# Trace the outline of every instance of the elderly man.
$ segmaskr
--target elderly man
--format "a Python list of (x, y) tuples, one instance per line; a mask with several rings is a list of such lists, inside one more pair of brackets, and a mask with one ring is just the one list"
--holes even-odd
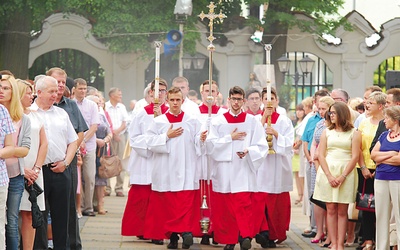
[[(125, 132), (127, 127), (128, 115), (126, 108), (124, 104), (122, 104), (122, 93), (120, 89), (116, 88), (111, 88), (109, 92), (109, 101), (105, 103), (106, 110), (110, 116), (113, 126), (113, 132), (112, 145), (118, 155), (120, 159), (123, 159), (123, 154), (125, 149), (126, 143), (126, 137)], [(124, 181), (125, 171), (122, 171), (120, 175), (116, 177), (117, 181), (116, 180), (115, 191), (117, 197), (124, 197), (123, 189), (123, 185)], [(110, 195), (111, 191), (111, 188), (109, 184), (106, 188), (106, 195)]]
[[(70, 249), (68, 238), (68, 227), (70, 200), (71, 182), (71, 170), (68, 168), (75, 155), (77, 148), (77, 141), (78, 137), (71, 123), (68, 115), (63, 109), (53, 106), (57, 97), (58, 89), (57, 79), (49, 76), (44, 76), (36, 82), (37, 97), (35, 103), (32, 104), (31, 108), (43, 116), (43, 120), (46, 133), (48, 140), (48, 151), (45, 162), (42, 168), (44, 180), (46, 207), (46, 211), (50, 210), (52, 219), (52, 228), (54, 247), (56, 249)], [(45, 218), (47, 222), (47, 212)]]

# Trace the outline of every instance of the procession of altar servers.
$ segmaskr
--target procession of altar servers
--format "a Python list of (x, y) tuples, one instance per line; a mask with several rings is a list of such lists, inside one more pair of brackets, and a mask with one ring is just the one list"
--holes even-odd
[[(210, 244), (209, 240), (212, 236), (214, 242), (231, 246), (237, 243), (246, 248), (246, 239), (254, 239), (264, 247), (285, 241), (290, 221), (290, 199), (289, 192), (293, 190), (292, 175), (292, 148), (294, 140), (294, 129), (291, 121), (287, 116), (272, 112), (270, 129), (277, 132), (272, 141), (274, 154), (268, 153), (268, 143), (266, 139), (267, 123), (262, 125), (262, 113), (254, 116), (243, 111), (244, 90), (235, 86), (230, 90), (231, 110), (216, 106), (214, 100), (209, 115), (207, 102), (197, 105), (181, 93), (166, 93), (167, 83), (160, 85), (160, 108), (156, 109), (158, 114), (154, 116), (155, 104), (151, 103), (143, 109), (133, 115), (128, 131), (130, 145), (132, 149), (128, 166), (131, 187), (122, 221), (122, 235), (152, 240), (154, 244), (163, 244), (163, 239), (171, 239), (168, 248), (175, 249), (178, 245), (170, 243), (177, 242), (180, 234), (183, 240), (182, 248), (187, 249), (193, 242), (193, 237), (202, 237), (201, 244)], [(180, 112), (171, 111), (175, 106), (168, 97), (181, 95), (183, 103)], [(276, 92), (272, 92), (273, 111), (277, 107)], [(166, 134), (173, 130), (181, 134), (170, 137)], [(208, 81), (200, 87), (210, 90)], [(212, 87), (213, 91), (218, 92), (218, 87), (215, 82)], [(210, 222), (200, 227), (200, 220)], [(163, 99), (167, 99), (170, 109), (164, 104)], [(235, 113), (234, 108), (240, 110)]]

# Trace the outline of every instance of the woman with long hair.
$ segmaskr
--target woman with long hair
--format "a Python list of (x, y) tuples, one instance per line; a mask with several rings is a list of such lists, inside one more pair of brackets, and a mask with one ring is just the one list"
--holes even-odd
[[(0, 104), (0, 123), (1, 127), (0, 132), (0, 249), (5, 249), (6, 243), (5, 231), (6, 221), (5, 214), (6, 216), (6, 199), (8, 191), (8, 187), (9, 181), (5, 159), (13, 157), (14, 153), (14, 146), (13, 139), (12, 135), (15, 131), (11, 118), (8, 111), (4, 106)], [(0, 95), (3, 90), (4, 92), (2, 83), (8, 80), (9, 75), (0, 76)], [(3, 73), (5, 72), (0, 72), (0, 74)]]
[(330, 249), (335, 249), (344, 250), (344, 245), (346, 232), (348, 204), (354, 202), (357, 188), (357, 175), (355, 170), (355, 166), (359, 158), (361, 143), (361, 134), (355, 130), (351, 122), (350, 112), (348, 106), (344, 103), (340, 102), (336, 102), (328, 109), (328, 116), (326, 116), (327, 128), (323, 131), (320, 139), (318, 159), (320, 164), (317, 174), (314, 194), (314, 198), (325, 202), (327, 209), (327, 226), (331, 242)]
[(295, 181), (297, 189), (298, 199), (295, 200), (295, 205), (301, 204), (303, 199), (304, 181), (304, 177), (299, 177), (300, 163), (301, 159), (300, 158), (300, 153), (303, 149), (302, 148), (301, 136), (298, 133), (299, 128), (305, 116), (306, 115), (302, 104), (300, 104), (296, 106), (296, 123), (294, 128), (295, 134), (295, 139), (293, 147), (293, 151), (294, 153), (292, 160), (292, 171), (295, 178)]
[[(26, 180), (30, 183), (36, 182), (43, 190), (43, 175), (41, 169), (47, 153), (48, 144), (47, 139), (43, 125), (42, 117), (36, 112), (30, 110), (29, 107), (31, 106), (33, 99), (33, 86), (28, 82), (23, 80), (17, 79), (17, 84), (24, 112), (30, 119), (31, 123), (31, 146), (28, 154), (24, 159), (25, 182)], [(31, 203), (28, 199), (30, 194), (25, 190), (23, 194), (20, 206), (20, 213), (22, 221), (21, 228), (21, 232), (23, 249), (33, 249), (36, 229), (32, 227), (32, 220)], [(41, 211), (45, 210), (44, 192), (37, 197), (38, 205)]]
[[(18, 225), (19, 209), (22, 196), (24, 189), (24, 162), (23, 158), (28, 154), (31, 142), (30, 134), (31, 132), (31, 125), (29, 117), (24, 114), (18, 89), (15, 78), (10, 74), (6, 80), (2, 79), (0, 93), (0, 103), (6, 107), (10, 114), (15, 131), (13, 137), (15, 145), (14, 154), (12, 158), (6, 159), (7, 172), (10, 179), (8, 190), (7, 203), (7, 208), (6, 243), (7, 249), (18, 249), (19, 241), (19, 232)], [(33, 184), (32, 180), (37, 179), (38, 174), (34, 173), (30, 184)]]

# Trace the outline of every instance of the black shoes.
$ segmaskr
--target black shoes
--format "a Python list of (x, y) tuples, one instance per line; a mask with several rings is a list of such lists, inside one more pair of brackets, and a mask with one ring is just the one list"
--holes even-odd
[(185, 233), (182, 233), (183, 242), (182, 245), (182, 249), (189, 249), (192, 244), (193, 246), (193, 237), (192, 233), (188, 232), (183, 232)]
[(158, 240), (152, 239), (151, 242), (152, 243), (156, 245), (163, 245), (164, 241), (162, 240)]
[(208, 235), (203, 235), (201, 240), (200, 243), (202, 245), (210, 245), (210, 236)]
[(316, 232), (313, 231), (309, 233), (302, 233), (302, 236), (308, 238), (314, 238), (316, 236)]
[(240, 242), (240, 246), (241, 250), (246, 250), (251, 249), (251, 239), (249, 238), (245, 238)]
[(223, 250), (234, 250), (235, 246), (235, 244), (229, 244), (225, 245), (225, 246)]
[(83, 211), (82, 214), (83, 216), (87, 216), (94, 217), (97, 215), (92, 211)]
[(261, 232), (255, 236), (256, 243), (260, 244), (262, 248), (268, 248), (269, 244), (269, 235), (268, 231), (265, 231)]
[(170, 242), (167, 246), (167, 249), (177, 249), (178, 247), (178, 242), (179, 238), (177, 234), (178, 233), (172, 233), (170, 238)]

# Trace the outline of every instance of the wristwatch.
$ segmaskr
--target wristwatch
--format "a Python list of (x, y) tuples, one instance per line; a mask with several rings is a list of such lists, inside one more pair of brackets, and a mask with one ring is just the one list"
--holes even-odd
[(64, 163), (66, 170), (69, 166), (69, 164), (67, 164), (67, 163), (64, 159), (63, 163)]

